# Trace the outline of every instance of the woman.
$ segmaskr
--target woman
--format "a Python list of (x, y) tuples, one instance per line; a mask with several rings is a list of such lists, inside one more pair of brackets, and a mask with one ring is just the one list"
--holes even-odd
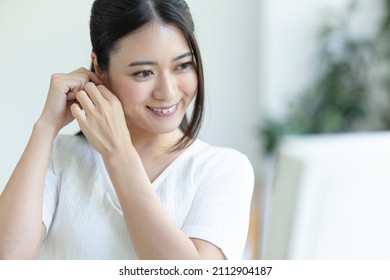
[[(92, 48), (92, 71), (81, 68), (70, 73), (53, 75), (43, 112), (35, 124), (31, 137), (23, 154), (0, 197), (0, 257), (12, 259), (22, 258), (65, 259), (235, 259), (242, 257), (248, 226), (250, 202), (253, 188), (253, 171), (247, 158), (234, 150), (214, 147), (196, 139), (201, 123), (203, 112), (204, 88), (202, 62), (194, 33), (194, 26), (187, 4), (181, 0), (96, 0), (92, 7), (90, 25)], [(75, 118), (83, 132), (75, 136), (57, 135), (61, 128), (70, 123)], [(194, 109), (188, 123), (185, 115), (188, 107), (194, 98)]]

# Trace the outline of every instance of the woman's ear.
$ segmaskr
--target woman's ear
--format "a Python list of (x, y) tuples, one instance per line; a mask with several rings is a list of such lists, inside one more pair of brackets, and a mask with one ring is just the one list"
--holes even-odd
[(103, 71), (102, 70), (99, 65), (96, 53), (92, 52), (91, 56), (92, 62), (93, 68), (94, 66), (95, 73), (101, 80), (105, 81), (105, 72)]

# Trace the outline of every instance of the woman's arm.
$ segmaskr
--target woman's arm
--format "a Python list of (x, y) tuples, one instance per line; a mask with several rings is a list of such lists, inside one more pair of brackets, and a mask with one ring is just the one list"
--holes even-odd
[(138, 155), (135, 151), (128, 150), (128, 152), (123, 151), (117, 154), (113, 154), (109, 157), (105, 157), (105, 164), (116, 191), (122, 208), (129, 232), (133, 241), (138, 257), (142, 259), (223, 259), (224, 256), (220, 249), (212, 244), (202, 240), (196, 239), (189, 239), (173, 221), (155, 194)]
[(53, 141), (60, 130), (74, 119), (70, 111), (70, 107), (75, 101), (75, 94), (84, 88), (85, 84), (90, 81), (97, 83), (103, 83), (94, 73), (82, 68), (67, 74), (56, 74), (52, 75), (48, 96), (42, 114), (35, 125), (30, 139), (0, 198), (0, 259), (29, 259), (37, 257), (44, 237), (45, 229), (42, 223), (43, 193), (45, 177)]
[(108, 89), (102, 86), (97, 87), (88, 83), (85, 87), (86, 92), (81, 91), (76, 96), (84, 111), (76, 104), (72, 105), (71, 110), (84, 134), (92, 145), (100, 152), (104, 160), (107, 170), (120, 202), (128, 230), (139, 258), (144, 259), (223, 259), (224, 255), (217, 247), (205, 241), (188, 238), (172, 220), (154, 192), (141, 160), (131, 141), (131, 137), (127, 128), (123, 110), (119, 101)]
[(43, 189), (46, 171), (51, 148), (53, 140), (56, 134), (54, 129), (38, 121), (34, 126), (32, 134), (30, 139), (0, 198), (0, 259), (29, 259), (36, 258), (39, 252), (45, 232), (44, 226), (42, 222), (42, 211)]

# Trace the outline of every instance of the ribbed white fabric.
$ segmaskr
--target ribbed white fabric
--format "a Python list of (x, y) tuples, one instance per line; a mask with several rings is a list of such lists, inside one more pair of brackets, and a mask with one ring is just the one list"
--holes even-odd
[[(41, 259), (137, 259), (124, 219), (119, 202), (100, 155), (88, 142), (84, 137), (59, 135), (55, 140), (47, 174), (44, 194), (43, 219), (47, 232), (39, 257)], [(250, 205), (254, 182), (253, 169), (246, 156), (232, 149), (213, 147), (197, 139), (193, 144), (165, 169), (152, 185), (155, 192), (176, 224), (187, 236), (205, 240), (219, 247), (229, 259), (241, 259), (245, 245), (249, 222)]]

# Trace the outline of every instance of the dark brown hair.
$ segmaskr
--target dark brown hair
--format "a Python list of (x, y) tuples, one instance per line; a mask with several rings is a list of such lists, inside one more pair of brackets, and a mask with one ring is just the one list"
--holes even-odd
[(174, 25), (182, 31), (188, 42), (194, 57), (197, 71), (198, 85), (193, 111), (190, 120), (185, 116), (179, 128), (183, 131), (184, 135), (170, 150), (173, 151), (184, 149), (193, 143), (199, 132), (203, 118), (204, 108), (204, 84), (203, 65), (197, 41), (194, 34), (194, 23), (187, 3), (183, 0), (95, 0), (92, 7), (90, 22), (90, 32), (92, 47), (92, 51), (96, 53), (98, 59), (99, 65), (102, 70), (108, 70), (110, 63), (110, 55), (115, 49), (120, 39), (128, 35), (142, 26), (153, 21), (168, 24)]

